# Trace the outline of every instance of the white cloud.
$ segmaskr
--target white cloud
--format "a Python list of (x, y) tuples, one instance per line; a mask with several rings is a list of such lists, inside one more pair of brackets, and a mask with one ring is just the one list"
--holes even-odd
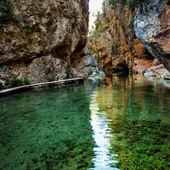
[(92, 30), (93, 25), (96, 17), (97, 13), (102, 11), (102, 6), (103, 0), (90, 0), (89, 5), (89, 13), (90, 11), (89, 20), (89, 31)]

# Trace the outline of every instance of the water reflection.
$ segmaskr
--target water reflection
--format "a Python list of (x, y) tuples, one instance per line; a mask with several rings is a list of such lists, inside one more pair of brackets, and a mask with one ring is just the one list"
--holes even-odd
[(97, 170), (106, 170), (104, 169), (111, 170), (117, 170), (117, 168), (112, 168), (117, 162), (114, 158), (118, 155), (114, 154), (111, 154), (110, 149), (110, 140), (112, 136), (111, 134), (111, 130), (108, 125), (108, 123), (110, 120), (106, 118), (106, 114), (104, 111), (100, 111), (99, 109), (99, 105), (97, 102), (98, 92), (97, 90), (92, 93), (91, 98), (90, 108), (91, 112), (91, 122), (93, 133), (93, 137), (95, 142), (94, 153), (95, 154), (93, 158), (94, 168), (90, 169)]
[(110, 86), (98, 86), (92, 85), (64, 88), (66, 89), (52, 89), (45, 91), (24, 93), (13, 95), (9, 97), (0, 98), (0, 156), (0, 169), (5, 170), (31, 170), (35, 169), (54, 170), (118, 170), (117, 166), (122, 170), (135, 170), (170, 169), (170, 89), (166, 88), (155, 81), (150, 82), (140, 77), (132, 77), (125, 79), (115, 78)]
[(118, 162), (116, 165), (118, 167), (122, 170), (136, 170), (149, 169), (153, 170), (158, 169), (170, 169), (170, 108), (168, 107), (170, 104), (170, 90), (155, 80), (151, 82), (146, 80), (142, 77), (131, 77), (123, 79), (118, 78), (114, 77), (112, 86), (105, 86), (97, 88), (96, 97), (96, 103), (97, 108), (96, 115), (97, 115), (95, 119), (103, 117), (99, 114), (104, 112), (104, 117), (108, 127), (111, 134), (109, 141), (109, 153), (116, 153), (119, 155), (115, 157)]

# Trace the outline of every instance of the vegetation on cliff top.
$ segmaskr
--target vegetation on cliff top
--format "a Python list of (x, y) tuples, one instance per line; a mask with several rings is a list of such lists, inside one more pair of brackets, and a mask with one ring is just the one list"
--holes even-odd
[[(138, 5), (141, 3), (145, 2), (145, 1), (149, 1), (147, 0), (142, 0), (144, 1), (137, 0), (120, 0), (119, 3), (124, 5), (125, 7), (133, 9)], [(114, 5), (117, 4), (117, 0), (110, 0), (108, 1), (110, 5)]]

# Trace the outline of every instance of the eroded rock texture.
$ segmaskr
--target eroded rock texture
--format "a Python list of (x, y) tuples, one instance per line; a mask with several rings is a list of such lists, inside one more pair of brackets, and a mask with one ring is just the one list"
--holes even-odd
[[(29, 81), (32, 83), (36, 83), (45, 81), (49, 81), (74, 77), (71, 63), (75, 56), (79, 55), (86, 43), (87, 32), (88, 28), (88, 0), (27, 0), (3, 0), (0, 3), (0, 29), (1, 27), (0, 37), (0, 88), (8, 87), (12, 84), (17, 84), (18, 81), (23, 84)], [(10, 12), (4, 11), (4, 4), (9, 8)], [(2, 20), (5, 16), (7, 20)]]
[(116, 0), (105, 0), (103, 6), (103, 12), (98, 15), (96, 22), (96, 29), (92, 33), (90, 37), (89, 42), (92, 48), (95, 53), (97, 60), (101, 69), (105, 71), (108, 76), (114, 72), (124, 72), (128, 73), (135, 65), (135, 71), (138, 70), (137, 66), (140, 61), (145, 59), (150, 60), (150, 56), (146, 50), (144, 46), (139, 39), (135, 37), (135, 33), (133, 27), (133, 14), (130, 9), (130, 8), (126, 6), (123, 0), (118, 1)]
[(168, 0), (149, 0), (142, 3), (140, 3), (140, 5), (136, 7), (136, 13), (134, 21), (134, 27), (136, 35), (142, 42), (147, 49), (153, 56), (157, 58), (164, 64), (166, 68), (170, 71), (170, 1)]
[[(131, 70), (136, 73), (143, 73), (150, 67), (163, 63), (166, 68), (170, 71), (170, 0), (146, 0), (142, 1), (132, 0), (105, 0), (103, 7), (103, 12), (98, 15), (96, 22), (96, 28), (91, 37), (90, 43), (98, 61), (101, 68), (107, 73), (112, 73), (112, 71), (126, 71)], [(155, 57), (158, 61), (154, 60)]]

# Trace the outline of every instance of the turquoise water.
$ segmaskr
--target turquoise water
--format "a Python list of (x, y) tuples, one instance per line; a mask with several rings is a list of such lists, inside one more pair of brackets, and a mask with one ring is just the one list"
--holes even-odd
[(113, 170), (124, 169), (135, 170), (170, 169), (170, 89), (164, 87), (163, 85), (156, 82), (150, 82), (140, 77), (130, 78), (124, 79), (114, 78), (112, 84), (108, 86), (102, 85), (88, 84), (57, 89), (54, 88), (16, 94), (0, 98), (0, 170), (74, 170), (78, 169), (83, 170)]

